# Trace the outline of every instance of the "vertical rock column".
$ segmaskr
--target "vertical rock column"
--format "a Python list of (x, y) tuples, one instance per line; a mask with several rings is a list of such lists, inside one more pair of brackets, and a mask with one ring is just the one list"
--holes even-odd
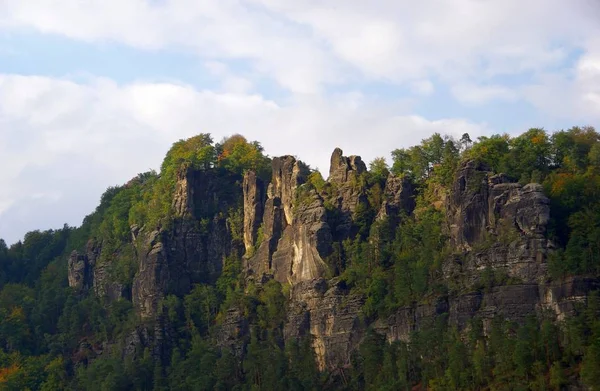
[(264, 208), (263, 210), (264, 194), (264, 185), (261, 179), (257, 177), (256, 173), (253, 171), (248, 171), (244, 177), (243, 186), (244, 208), (244, 243), (246, 254), (250, 254), (254, 251), (254, 247), (257, 242), (257, 235), (263, 218)]

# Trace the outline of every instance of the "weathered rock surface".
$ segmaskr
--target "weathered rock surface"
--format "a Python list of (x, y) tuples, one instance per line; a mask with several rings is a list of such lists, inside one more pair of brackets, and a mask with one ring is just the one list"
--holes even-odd
[(380, 319), (375, 322), (374, 327), (379, 333), (384, 334), (389, 342), (398, 341), (409, 342), (413, 332), (431, 326), (436, 319), (443, 315), (447, 316), (448, 325), (455, 327), (460, 331), (469, 327), (469, 322), (476, 317), (483, 321), (484, 333), (489, 333), (492, 319), (496, 317), (520, 323), (524, 323), (529, 316), (548, 317), (555, 317), (558, 321), (574, 315), (577, 305), (585, 303), (587, 297), (591, 292), (600, 288), (600, 282), (597, 278), (585, 277), (574, 277), (567, 280), (541, 284), (518, 284), (493, 287), (486, 291), (480, 290), (462, 294), (440, 297), (433, 303), (422, 303), (409, 307), (404, 307), (399, 309), (387, 319)]
[(262, 222), (264, 202), (264, 186), (262, 180), (258, 177), (254, 171), (249, 171), (245, 174), (243, 184), (244, 206), (244, 244), (246, 253), (252, 252), (256, 243), (259, 229)]
[(486, 233), (489, 220), (489, 196), (488, 175), (489, 167), (474, 161), (469, 161), (459, 168), (454, 181), (447, 207), (447, 214), (450, 232), (450, 237), (453, 244), (459, 248), (470, 249), (473, 244), (483, 239)]
[(337, 212), (336, 220), (329, 222), (333, 230), (333, 237), (335, 241), (340, 241), (348, 237), (353, 236), (352, 228), (353, 218), (358, 206), (367, 202), (367, 198), (365, 193), (366, 189), (360, 184), (360, 176), (367, 171), (365, 164), (359, 156), (353, 156), (347, 157), (343, 156), (343, 152), (340, 148), (336, 148), (332, 154), (328, 182), (333, 185), (334, 193), (332, 202)]
[(293, 286), (288, 314), (288, 320), (285, 326), (284, 332), (286, 339), (295, 339), (306, 336), (311, 335), (318, 365), (321, 370), (327, 369), (332, 371), (349, 366), (351, 355), (358, 346), (363, 336), (365, 328), (360, 319), (360, 314), (363, 303), (363, 298), (358, 296), (350, 295), (344, 284), (334, 280), (315, 279), (308, 281), (303, 281)]
[(246, 343), (248, 343), (250, 334), (250, 326), (248, 321), (240, 310), (236, 308), (231, 308), (225, 313), (225, 317), (220, 325), (216, 343), (220, 348), (229, 349), (235, 357), (240, 358), (244, 356)]
[(71, 254), (68, 260), (68, 280), (69, 286), (79, 292), (83, 291), (85, 289), (89, 288), (90, 282), (90, 269), (88, 260), (85, 254), (80, 254), (74, 250)]
[(354, 156), (347, 157), (343, 156), (343, 152), (340, 148), (336, 148), (333, 152), (330, 161), (330, 168), (328, 181), (331, 183), (335, 183), (342, 184), (351, 181), (354, 177), (354, 179), (359, 175), (367, 171), (366, 165), (359, 156)]
[(188, 292), (194, 283), (214, 283), (220, 274), (225, 257), (233, 253), (241, 254), (241, 249), (233, 240), (227, 221), (229, 210), (241, 207), (242, 192), (241, 179), (233, 174), (224, 174), (214, 171), (202, 171), (188, 169), (179, 173), (173, 205), (176, 214), (172, 225), (167, 228), (139, 234), (143, 236), (143, 240), (137, 239), (138, 246), (137, 250), (139, 265), (139, 269), (133, 281), (132, 300), (142, 317), (151, 317), (156, 314), (159, 301), (168, 294), (183, 295)]
[(97, 296), (106, 298), (111, 301), (127, 295), (123, 286), (111, 278), (111, 263), (100, 261), (100, 257), (102, 250), (102, 246), (93, 239), (88, 241), (84, 254), (73, 251), (70, 256), (68, 262), (68, 276), (69, 286), (81, 292), (91, 289)]
[[(264, 209), (262, 241), (257, 251), (247, 261), (248, 273), (260, 279), (263, 274), (272, 274), (278, 281), (293, 283), (322, 277), (326, 274), (327, 268), (323, 259), (329, 253), (331, 244), (331, 235), (322, 198), (314, 192), (304, 194), (298, 199), (297, 190), (305, 180), (308, 173), (305, 166), (290, 156), (273, 159), (273, 177), (267, 193), (267, 198)], [(245, 203), (251, 215), (254, 206)], [(244, 196), (248, 198), (252, 195)]]
[(533, 282), (544, 279), (547, 267), (546, 262), (547, 255), (553, 246), (545, 237), (546, 229), (549, 219), (549, 200), (543, 193), (541, 185), (532, 183), (525, 186), (512, 182), (504, 175), (491, 175), (488, 167), (473, 161), (468, 161), (459, 168), (450, 194), (447, 210), (450, 238), (455, 248), (465, 251), (465, 259), (459, 262), (449, 262), (444, 266), (446, 279), (466, 278), (471, 285), (475, 283), (483, 270), (489, 268), (501, 271), (510, 277), (516, 278), (524, 282)]
[(451, 239), (456, 246), (469, 250), (477, 242), (481, 241), (489, 232), (497, 234), (503, 228), (518, 228), (521, 234), (530, 238), (542, 238), (545, 234), (550, 212), (548, 199), (543, 193), (542, 185), (533, 183), (523, 186), (518, 183), (513, 183), (504, 175), (492, 175), (488, 167), (474, 161), (468, 161), (458, 170), (447, 208), (447, 212), (450, 229)]
[(413, 183), (406, 177), (402, 178), (390, 174), (387, 179), (385, 188), (383, 194), (383, 201), (376, 218), (378, 220), (382, 220), (386, 218), (390, 220), (393, 226), (397, 226), (399, 218), (402, 213), (409, 215), (414, 211), (416, 205), (415, 198), (415, 191)]
[[(348, 366), (367, 329), (361, 313), (365, 298), (352, 293), (339, 278), (328, 279), (330, 272), (326, 263), (334, 243), (353, 236), (353, 222), (360, 205), (367, 202), (367, 190), (361, 176), (367, 168), (359, 156), (345, 157), (338, 147), (332, 154), (328, 183), (330, 193), (314, 191), (306, 182), (309, 172), (306, 166), (292, 156), (274, 157), (272, 179), (267, 188), (253, 171), (241, 177), (212, 170), (202, 171), (186, 170), (179, 173), (172, 206), (176, 217), (167, 227), (131, 227), (139, 267), (129, 294), (127, 288), (112, 280), (108, 263), (100, 262), (102, 245), (91, 240), (83, 254), (73, 252), (68, 261), (69, 285), (79, 291), (91, 289), (98, 295), (114, 299), (130, 296), (141, 317), (155, 319), (154, 328), (128, 335), (124, 345), (127, 354), (139, 354), (139, 345), (153, 344), (155, 357), (169, 357), (167, 349), (174, 334), (158, 311), (160, 300), (169, 294), (185, 295), (195, 282), (214, 283), (221, 273), (224, 259), (231, 254), (241, 255), (245, 249), (244, 265), (248, 278), (260, 283), (272, 278), (291, 285), (289, 305), (284, 331), (286, 341), (311, 335), (319, 368), (334, 371)], [(520, 185), (504, 175), (493, 175), (485, 165), (470, 160), (459, 167), (450, 192), (438, 205), (446, 211), (448, 235), (456, 252), (442, 264), (442, 273), (450, 292), (400, 309), (386, 319), (377, 319), (370, 325), (390, 341), (409, 341), (412, 333), (442, 319), (464, 331), (474, 317), (482, 319), (486, 333), (493, 318), (500, 317), (520, 322), (532, 315), (552, 314), (559, 320), (573, 314), (578, 303), (584, 303), (590, 291), (600, 289), (600, 280), (590, 277), (577, 277), (554, 283), (548, 279), (546, 260), (554, 246), (545, 236), (549, 217), (549, 202), (539, 184)], [(403, 215), (413, 214), (417, 189), (408, 179), (389, 175), (382, 195), (384, 200), (374, 220), (384, 220), (397, 227)], [(252, 326), (240, 309), (231, 308), (224, 314), (216, 344), (243, 358)], [(243, 207), (243, 232), (235, 233), (229, 218), (232, 211)]]

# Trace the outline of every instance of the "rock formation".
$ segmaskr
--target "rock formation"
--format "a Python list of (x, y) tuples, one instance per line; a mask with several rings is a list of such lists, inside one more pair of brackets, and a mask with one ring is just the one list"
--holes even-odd
[[(350, 365), (350, 358), (366, 332), (369, 323), (390, 341), (409, 341), (413, 332), (433, 323), (437, 317), (447, 313), (448, 323), (463, 331), (476, 315), (487, 325), (496, 315), (520, 322), (531, 314), (551, 311), (559, 320), (571, 314), (576, 303), (583, 301), (588, 292), (600, 287), (596, 279), (579, 277), (560, 282), (547, 282), (547, 257), (553, 246), (545, 234), (550, 215), (549, 202), (539, 184), (521, 185), (500, 174), (495, 176), (486, 165), (469, 160), (460, 166), (447, 197), (439, 206), (444, 209), (447, 223), (446, 230), (455, 252), (443, 261), (441, 278), (452, 282), (453, 290), (399, 309), (386, 319), (364, 319), (361, 313), (365, 298), (351, 292), (339, 277), (333, 278), (327, 262), (335, 244), (354, 236), (355, 218), (361, 205), (367, 206), (366, 166), (359, 156), (344, 157), (341, 149), (336, 148), (331, 157), (327, 195), (306, 183), (310, 172), (304, 164), (290, 155), (272, 159), (272, 177), (268, 187), (252, 170), (242, 176), (213, 170), (182, 170), (178, 176), (172, 205), (175, 216), (170, 224), (160, 227), (132, 227), (132, 237), (138, 268), (129, 295), (126, 287), (110, 279), (109, 264), (101, 262), (102, 245), (91, 240), (84, 253), (73, 252), (68, 260), (68, 284), (77, 291), (93, 290), (97, 295), (113, 299), (130, 296), (139, 314), (146, 319), (157, 318), (160, 300), (170, 294), (182, 296), (196, 283), (214, 283), (220, 274), (226, 257), (243, 255), (245, 277), (259, 284), (272, 278), (290, 286), (289, 303), (284, 333), (287, 340), (311, 335), (319, 368), (333, 370)], [(410, 180), (389, 174), (383, 191), (381, 207), (373, 212), (370, 219), (389, 222), (394, 228), (402, 223), (402, 217), (414, 214), (416, 189)], [(231, 349), (237, 357), (243, 356), (252, 326), (239, 309), (231, 308), (224, 315), (217, 344)], [(485, 287), (482, 275), (488, 272), (503, 278), (504, 283)], [(235, 232), (231, 219), (237, 209), (243, 215), (242, 232)], [(156, 338), (168, 334), (163, 330), (155, 332)]]
[[(542, 187), (538, 184), (529, 184), (525, 186), (512, 182), (504, 175), (492, 175), (489, 168), (473, 161), (468, 161), (459, 168), (450, 194), (447, 210), (450, 238), (453, 245), (468, 252), (467, 260), (462, 264), (457, 273), (450, 273), (447, 277), (452, 278), (467, 271), (474, 279), (478, 271), (488, 267), (496, 270), (500, 269), (509, 276), (518, 278), (523, 281), (532, 282), (543, 279), (546, 271), (546, 255), (553, 245), (545, 237), (550, 211), (548, 198), (543, 194)], [(457, 264), (450, 264), (449, 270)]]
[(257, 239), (259, 228), (262, 223), (264, 203), (264, 186), (262, 180), (258, 177), (254, 171), (249, 171), (245, 174), (243, 184), (244, 206), (244, 243), (246, 254), (253, 252)]
[(347, 157), (343, 156), (343, 152), (340, 148), (336, 148), (332, 154), (328, 182), (333, 185), (334, 193), (333, 203), (338, 213), (337, 219), (331, 223), (335, 228), (333, 232), (334, 239), (339, 241), (353, 235), (352, 228), (353, 216), (360, 203), (366, 203), (366, 199), (365, 188), (360, 182), (361, 175), (367, 171), (365, 164), (359, 156), (353, 156)]
[[(262, 230), (258, 230), (263, 237), (257, 239), (259, 245), (255, 253), (251, 252), (247, 264), (249, 274), (260, 278), (264, 275), (273, 275), (278, 281), (291, 283), (323, 277), (326, 273), (326, 266), (323, 259), (328, 254), (331, 243), (331, 235), (322, 198), (313, 191), (301, 196), (297, 193), (308, 175), (306, 166), (289, 155), (273, 159), (273, 177), (267, 191), (267, 198), (264, 208), (259, 208), (252, 202), (244, 202), (244, 215), (248, 217), (244, 225), (256, 226), (256, 222), (262, 220)], [(244, 200), (253, 199), (256, 191), (254, 186), (244, 186)], [(264, 209), (262, 219), (255, 211)]]
[(139, 268), (132, 285), (132, 300), (142, 317), (152, 317), (156, 312), (159, 301), (168, 294), (183, 295), (189, 291), (194, 283), (214, 283), (221, 272), (224, 260), (229, 254), (241, 252), (240, 244), (234, 243), (227, 221), (227, 216), (231, 209), (241, 207), (240, 203), (242, 194), (239, 177), (218, 172), (187, 169), (179, 173), (173, 203), (175, 218), (170, 227), (140, 233), (136, 245)]
[(415, 198), (415, 191), (413, 183), (407, 177), (401, 178), (390, 174), (387, 179), (385, 188), (383, 194), (383, 201), (380, 209), (377, 215), (376, 219), (381, 220), (386, 218), (392, 220), (392, 225), (395, 226), (399, 223), (398, 219), (402, 213), (409, 215), (414, 211), (416, 205)]

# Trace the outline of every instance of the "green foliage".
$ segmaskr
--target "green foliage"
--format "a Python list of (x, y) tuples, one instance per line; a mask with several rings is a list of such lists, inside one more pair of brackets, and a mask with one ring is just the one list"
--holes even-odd
[(501, 173), (507, 173), (508, 161), (508, 154), (510, 146), (510, 137), (506, 134), (503, 135), (481, 136), (478, 140), (469, 150), (465, 152), (465, 158), (478, 160), (487, 164), (494, 172)]
[(210, 285), (198, 284), (192, 290), (189, 294), (184, 297), (184, 305), (185, 315), (187, 322), (193, 329), (201, 334), (205, 334), (212, 325), (219, 309), (219, 298), (214, 288)]
[(319, 171), (315, 170), (315, 171), (311, 172), (308, 177), (307, 179), (307, 183), (319, 193), (323, 192), (324, 189), (326, 185), (326, 182)]
[(385, 183), (386, 180), (390, 172), (388, 165), (384, 157), (378, 157), (372, 160), (369, 164), (369, 171), (375, 182), (381, 183)]
[(392, 152), (393, 163), (391, 171), (396, 175), (400, 176), (405, 175), (410, 175), (417, 179), (424, 179), (429, 177), (435, 173), (441, 183), (447, 184), (450, 180), (458, 160), (458, 143), (448, 136), (444, 137), (436, 133), (429, 138), (422, 140), (421, 144), (407, 149), (397, 149)]
[(270, 159), (264, 155), (264, 149), (258, 141), (248, 142), (246, 138), (237, 134), (224, 139), (220, 143), (215, 146), (218, 156), (218, 165), (230, 171), (241, 174), (248, 170), (254, 171), (263, 179), (268, 180), (270, 175)]
[[(454, 328), (448, 326), (446, 314), (442, 314), (421, 327), (410, 336), (410, 344), (399, 342), (388, 344), (384, 338), (371, 330), (366, 335), (353, 362), (352, 389), (393, 390), (428, 389), (434, 390), (509, 389), (558, 389), (568, 383), (565, 366), (577, 366), (577, 362), (556, 361), (561, 354), (559, 342), (563, 337), (560, 328), (549, 322), (530, 318), (520, 326), (496, 318), (492, 321), (488, 336), (483, 336), (481, 320), (472, 320), (469, 333), (460, 333)], [(582, 366), (585, 384), (593, 387), (597, 372), (595, 358)], [(592, 356), (595, 349), (591, 347), (587, 349)]]
[[(103, 245), (99, 263), (107, 263), (110, 279), (130, 288), (137, 269), (137, 243), (132, 243), (132, 224), (141, 229), (167, 228), (173, 221), (172, 199), (178, 179), (189, 167), (215, 179), (214, 200), (197, 204), (194, 213), (201, 235), (210, 235), (215, 215), (225, 219), (235, 248), (243, 243), (243, 212), (238, 199), (240, 174), (252, 169), (267, 180), (270, 164), (260, 144), (235, 135), (214, 146), (210, 136), (205, 134), (175, 143), (162, 164), (160, 175), (154, 172), (141, 174), (123, 186), (109, 188), (101, 197), (100, 204), (78, 229), (66, 226), (58, 230), (32, 231), (10, 248), (0, 239), (0, 389), (181, 390), (208, 389), (270, 389), (313, 390), (332, 388), (387, 390), (562, 389), (575, 379), (591, 389), (600, 388), (600, 301), (597, 295), (589, 295), (587, 304), (576, 305), (575, 315), (558, 324), (551, 319), (529, 319), (521, 324), (506, 322), (499, 316), (485, 324), (475, 318), (464, 331), (449, 326), (447, 314), (419, 318), (419, 328), (410, 337), (410, 343), (390, 343), (371, 329), (351, 359), (352, 366), (320, 374), (314, 347), (319, 343), (309, 336), (284, 339), (284, 326), (290, 314), (287, 301), (291, 289), (273, 280), (250, 283), (243, 278), (243, 261), (235, 251), (223, 260), (222, 271), (215, 283), (193, 285), (187, 296), (168, 295), (162, 299), (157, 319), (143, 321), (136, 316), (132, 303), (126, 299), (107, 301), (68, 289), (66, 260), (73, 249), (82, 250), (90, 238)], [(581, 274), (597, 277), (600, 271), (600, 135), (592, 128), (574, 128), (549, 135), (543, 129), (531, 129), (518, 137), (500, 136), (480, 137), (474, 144), (466, 134), (459, 142), (436, 134), (414, 147), (393, 151), (393, 174), (411, 177), (418, 192), (416, 212), (393, 219), (374, 219), (385, 198), (383, 191), (390, 170), (380, 157), (370, 163), (370, 171), (355, 178), (352, 186), (361, 193), (348, 238), (336, 239), (326, 260), (333, 276), (364, 300), (362, 321), (368, 324), (400, 311), (418, 311), (421, 305), (433, 305), (450, 290), (441, 277), (441, 266), (450, 253), (445, 235), (445, 217), (439, 202), (447, 192), (460, 160), (476, 159), (524, 183), (541, 182), (551, 202), (550, 236), (559, 249), (549, 255), (549, 269), (552, 279)], [(337, 189), (314, 170), (299, 190), (297, 202), (307, 201), (314, 191), (323, 197), (332, 231), (345, 218), (336, 206)], [(169, 337), (159, 354), (141, 346), (133, 355), (122, 356), (122, 343), (135, 332), (153, 330), (155, 320)], [(498, 270), (484, 269), (477, 288), (489, 293), (494, 286), (516, 283)], [(499, 227), (498, 233), (479, 245), (510, 245), (519, 233), (512, 227)], [(238, 333), (234, 343), (219, 333), (221, 324)], [(265, 237), (259, 229), (257, 248)], [(101, 345), (104, 353), (95, 354)]]

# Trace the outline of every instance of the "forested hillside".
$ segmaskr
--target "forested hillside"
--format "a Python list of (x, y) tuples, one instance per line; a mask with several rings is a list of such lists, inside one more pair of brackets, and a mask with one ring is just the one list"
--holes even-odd
[(328, 179), (293, 156), (270, 158), (259, 144), (236, 135), (215, 143), (208, 133), (174, 143), (158, 172), (141, 173), (124, 185), (106, 189), (96, 210), (85, 218), (81, 226), (31, 232), (10, 247), (0, 239), (0, 390), (334, 390), (433, 390), (600, 389), (600, 134), (591, 127), (576, 128), (552, 133), (533, 128), (518, 136), (498, 135), (471, 140), (467, 133), (459, 139), (435, 134), (413, 147), (391, 151), (391, 166), (381, 157), (366, 165), (358, 156), (345, 157), (339, 148), (333, 152)]

